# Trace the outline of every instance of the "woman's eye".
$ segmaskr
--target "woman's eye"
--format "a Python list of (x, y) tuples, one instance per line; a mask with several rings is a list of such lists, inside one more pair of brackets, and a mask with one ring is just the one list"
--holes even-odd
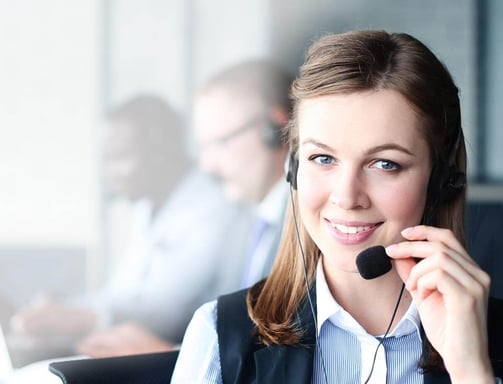
[(396, 170), (400, 168), (400, 166), (396, 163), (392, 161), (386, 160), (376, 160), (373, 165), (377, 168), (388, 171), (389, 170)]
[(328, 165), (333, 163), (333, 159), (331, 156), (325, 155), (317, 155), (311, 157), (311, 160), (319, 164), (324, 165)]

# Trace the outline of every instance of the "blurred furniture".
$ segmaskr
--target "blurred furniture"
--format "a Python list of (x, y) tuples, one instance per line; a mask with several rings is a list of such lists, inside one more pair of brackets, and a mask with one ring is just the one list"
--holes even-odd
[(53, 337), (50, 344), (39, 342), (31, 338), (11, 332), (9, 320), (21, 305), (25, 304), (41, 293), (60, 296), (82, 292), (86, 289), (86, 278), (88, 250), (83, 247), (75, 246), (48, 246), (12, 245), (0, 244), (0, 321), (6, 340), (13, 367), (18, 368), (42, 360), (68, 356), (74, 353), (71, 340), (64, 337)]
[(492, 280), (491, 291), (491, 295), (503, 299), (503, 201), (470, 201), (468, 205), (467, 213), (467, 247), (471, 255), (484, 270), (490, 274)]
[(49, 370), (60, 378), (64, 384), (167, 384), (170, 382), (172, 373), (178, 356), (178, 351), (166, 352), (116, 357), (73, 360), (56, 362), (49, 364)]

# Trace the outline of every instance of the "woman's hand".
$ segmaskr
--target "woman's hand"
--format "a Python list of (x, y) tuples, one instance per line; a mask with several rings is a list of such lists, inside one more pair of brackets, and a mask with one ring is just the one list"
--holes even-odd
[[(426, 335), (433, 346), (440, 354), (453, 383), (464, 382), (475, 383), (494, 382), (488, 355), (487, 330), (487, 301), (490, 283), (490, 277), (471, 258), (450, 230), (421, 225), (405, 229), (401, 235), (407, 240), (393, 245), (386, 249), (389, 256), (395, 260), (395, 266), (417, 306)], [(413, 258), (422, 259), (417, 263)]]

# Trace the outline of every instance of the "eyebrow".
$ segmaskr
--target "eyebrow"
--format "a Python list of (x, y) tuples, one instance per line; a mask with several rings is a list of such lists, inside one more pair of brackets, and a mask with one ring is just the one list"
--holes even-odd
[[(412, 156), (416, 155), (408, 149), (398, 144), (394, 143), (388, 143), (382, 144), (371, 148), (365, 152), (366, 155), (370, 155), (384, 151), (389, 150), (395, 150), (406, 154)], [(302, 145), (307, 144), (311, 144), (320, 148), (327, 151), (334, 151), (333, 148), (325, 144), (310, 138), (307, 138), (301, 143)]]

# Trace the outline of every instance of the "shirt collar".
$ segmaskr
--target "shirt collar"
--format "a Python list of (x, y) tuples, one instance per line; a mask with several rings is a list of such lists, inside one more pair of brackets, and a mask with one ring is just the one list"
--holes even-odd
[[(330, 292), (323, 269), (321, 257), (317, 265), (316, 279), (317, 321), (317, 328), (318, 336), (322, 325), (328, 320), (335, 325), (343, 329), (356, 334), (368, 334), (363, 328), (344, 308), (340, 306)], [(412, 302), (407, 311), (395, 328), (387, 336), (400, 337), (416, 332), (421, 336), (420, 327), (420, 320), (416, 305)]]
[(413, 300), (407, 311), (403, 317), (394, 329), (390, 332), (388, 336), (400, 337), (408, 335), (414, 332), (417, 332), (421, 338), (420, 323), (420, 319), (416, 304)]
[(282, 222), (283, 218), (283, 214), (287, 195), (287, 183), (281, 178), (274, 186), (260, 203), (257, 208), (257, 216), (263, 219), (268, 223), (272, 225)]
[(321, 327), (325, 321), (329, 320), (332, 316), (336, 316), (344, 310), (342, 308), (336, 301), (333, 297), (329, 289), (323, 269), (321, 257), (317, 265), (316, 278), (316, 291), (317, 313), (317, 328), (318, 336), (320, 331)]

